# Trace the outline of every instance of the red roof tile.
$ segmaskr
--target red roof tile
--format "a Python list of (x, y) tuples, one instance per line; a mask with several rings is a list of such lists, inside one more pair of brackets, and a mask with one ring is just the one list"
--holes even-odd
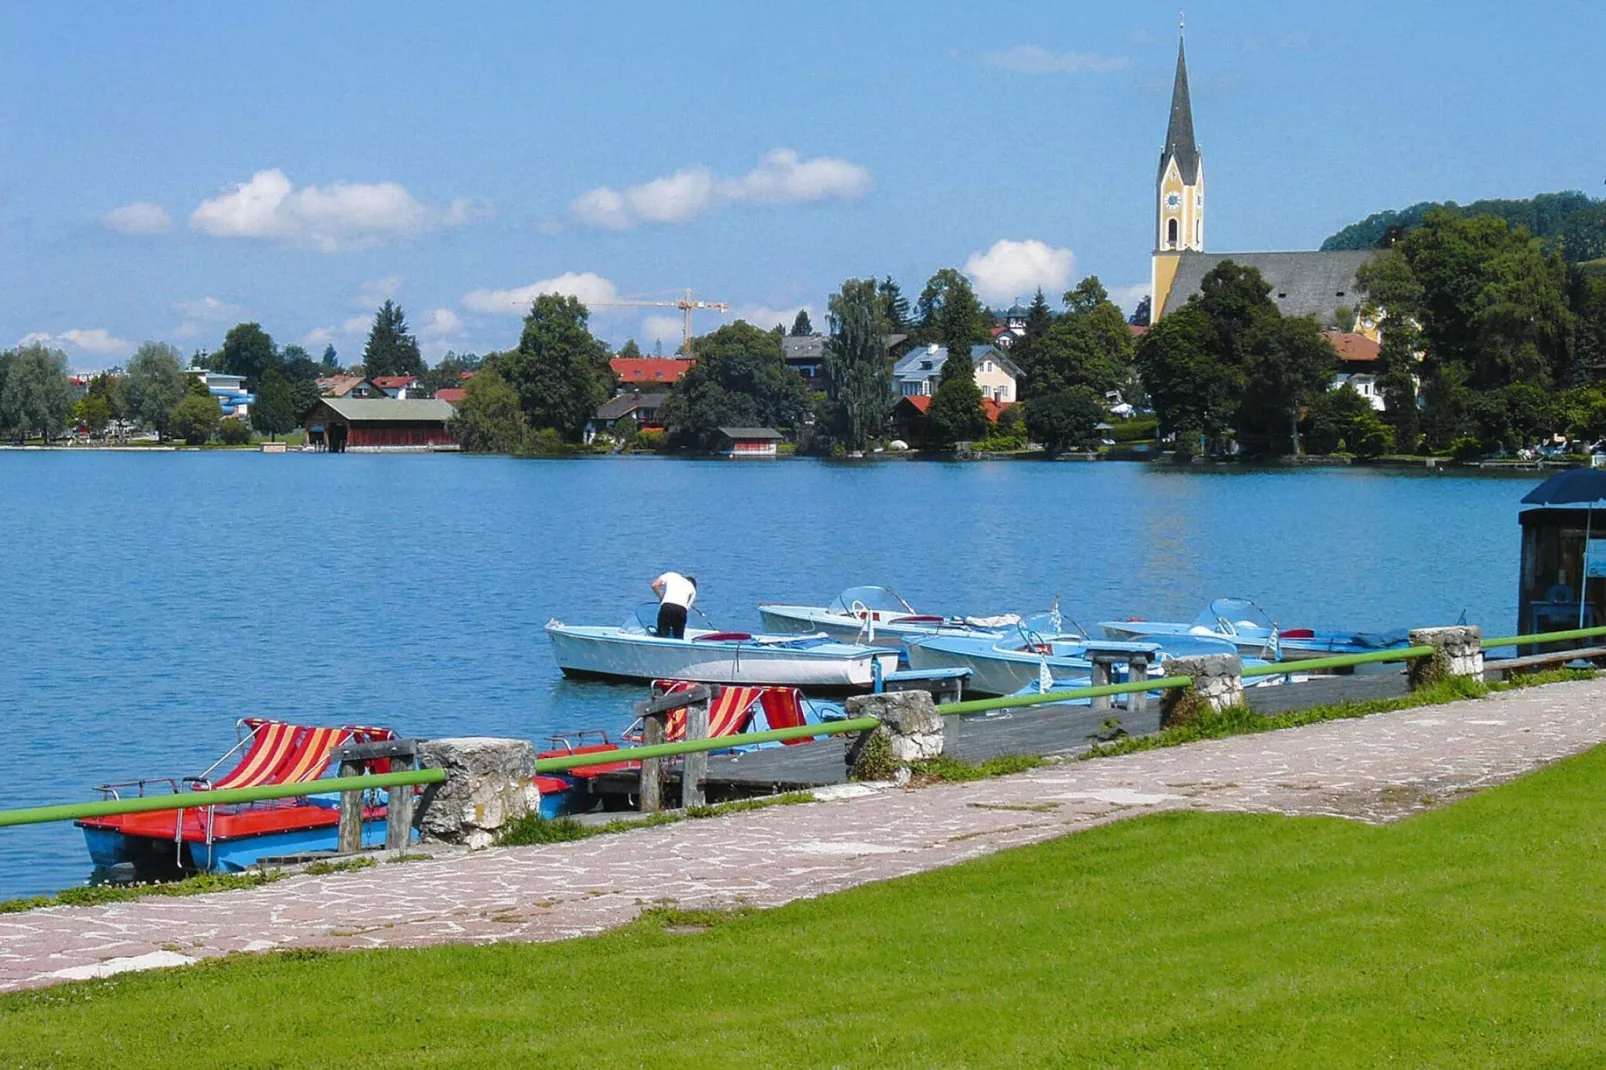
[(410, 386), (417, 382), (416, 377), (408, 375), (398, 375), (394, 376), (378, 376), (371, 379), (374, 384), (382, 390), (399, 389)]
[(1131, 335), (1135, 337), (1140, 337), (1148, 333), (1149, 327), (1144, 325), (1132, 324), (1128, 324)]
[(1380, 344), (1362, 334), (1336, 331), (1327, 331), (1322, 334), (1333, 346), (1342, 361), (1349, 362), (1376, 362), (1380, 355)]
[(644, 383), (673, 384), (689, 370), (693, 361), (680, 358), (616, 358), (609, 361), (616, 377), (622, 382), (628, 384)]
[(443, 388), (435, 392), (434, 399), (445, 401), (455, 406), (461, 402), (466, 396), (466, 388)]

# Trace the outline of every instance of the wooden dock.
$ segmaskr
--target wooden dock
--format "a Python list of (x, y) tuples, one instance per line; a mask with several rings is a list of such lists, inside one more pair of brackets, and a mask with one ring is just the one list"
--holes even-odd
[[(1118, 718), (1128, 735), (1148, 734), (1159, 730), (1159, 704), (1151, 699), (1144, 714), (1131, 715), (1123, 706), (1104, 711), (1077, 705), (1046, 705), (945, 719), (945, 753), (975, 763), (1005, 754), (1058, 755), (1079, 753), (1090, 745), (1108, 717)], [(717, 801), (832, 785), (846, 781), (845, 738), (833, 738), (799, 745), (768, 748), (737, 754), (708, 756), (704, 783), (707, 799)], [(1317, 676), (1301, 683), (1247, 688), (1246, 701), (1251, 709), (1267, 715), (1338, 703), (1398, 697), (1408, 692), (1404, 671), (1392, 670), (1339, 676)], [(622, 800), (638, 792), (638, 776), (632, 771), (621, 771), (596, 777), (593, 791)], [(664, 771), (665, 787), (670, 798), (679, 797), (680, 766), (671, 764)]]

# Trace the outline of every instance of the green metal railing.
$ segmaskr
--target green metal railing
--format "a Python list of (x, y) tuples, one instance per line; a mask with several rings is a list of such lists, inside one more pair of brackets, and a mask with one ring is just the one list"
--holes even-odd
[(1592, 627), (1553, 632), (1482, 639), (1482, 647), (1486, 650), (1496, 648), (1583, 639), (1606, 637), (1606, 627)]
[(872, 730), (880, 723), (874, 716), (851, 719), (695, 740), (689, 740), (541, 759), (536, 762), (536, 773), (556, 772), (570, 769), (711, 751), (765, 742), (803, 739)]
[(1430, 655), (1434, 652), (1434, 646), (1420, 646), (1379, 650), (1353, 654), (1286, 661), (1242, 668), (1242, 677), (1254, 677), (1284, 675), (1298, 672), (1351, 667), (1363, 664), (1402, 661)]
[(211, 806), (254, 802), (339, 792), (443, 782), (447, 778), (444, 769), (434, 768), (370, 775), (324, 779), (305, 783), (265, 785), (254, 787), (178, 793), (0, 811), (0, 827), (113, 816), (135, 813), (206, 808)]
[(1172, 676), (1137, 682), (1086, 687), (1026, 696), (973, 700), (943, 704), (936, 707), (938, 713), (944, 716), (952, 716), (1073, 701), (1078, 699), (1121, 695), (1186, 686), (1192, 683), (1192, 678), (1187, 676)]

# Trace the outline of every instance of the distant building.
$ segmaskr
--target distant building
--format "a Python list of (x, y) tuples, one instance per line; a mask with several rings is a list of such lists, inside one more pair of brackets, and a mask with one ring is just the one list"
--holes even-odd
[(417, 378), (410, 375), (372, 377), (370, 383), (387, 397), (398, 399), (406, 399), (417, 396), (420, 388)]
[(1380, 343), (1363, 334), (1350, 332), (1327, 331), (1323, 335), (1333, 346), (1339, 357), (1339, 370), (1333, 379), (1332, 390), (1348, 385), (1369, 402), (1375, 410), (1382, 411), (1386, 404), (1377, 386), (1377, 363), (1380, 357)]
[[(1375, 250), (1341, 251), (1206, 253), (1204, 236), (1205, 188), (1201, 151), (1195, 138), (1184, 46), (1180, 40), (1167, 132), (1156, 180), (1156, 230), (1151, 272), (1150, 325), (1181, 308), (1199, 289), (1204, 275), (1227, 259), (1243, 267), (1255, 267), (1272, 287), (1270, 295), (1285, 316), (1313, 315), (1324, 327), (1333, 323), (1341, 308), (1355, 309), (1362, 300), (1355, 281), (1357, 269), (1380, 254)], [(1367, 324), (1361, 329), (1376, 339), (1376, 325)]]
[(993, 312), (994, 318), (1000, 321), (999, 325), (991, 328), (993, 343), (1003, 349), (1008, 349), (1025, 336), (1029, 309), (1017, 302), (1003, 313)]
[[(995, 345), (972, 346), (971, 358), (975, 371), (975, 378), (984, 398), (1003, 406), (1018, 401), (1018, 382), (1022, 372), (1008, 354)], [(893, 380), (900, 397), (929, 397), (935, 394), (942, 368), (948, 358), (948, 349), (933, 344), (912, 349), (894, 365)]]
[(318, 450), (332, 452), (358, 451), (371, 452), (452, 448), (456, 446), (447, 425), (453, 414), (452, 405), (438, 399), (342, 398), (324, 397), (318, 402), (304, 419), (307, 442)]
[(463, 401), (467, 392), (465, 388), (459, 387), (449, 387), (437, 390), (434, 395), (435, 399), (447, 402), (455, 407)]
[(615, 357), (609, 361), (616, 379), (616, 389), (620, 391), (632, 391), (648, 387), (668, 387), (678, 381), (694, 364), (694, 360), (682, 358), (635, 358)]
[[(894, 407), (892, 415), (893, 424), (899, 438), (907, 442), (919, 437), (916, 432), (919, 420), (929, 412), (934, 399), (929, 395), (902, 396)], [(982, 402), (982, 411), (990, 423), (996, 424), (1004, 410), (1011, 406), (983, 397)]]
[(811, 390), (822, 391), (826, 388), (824, 376), (824, 348), (827, 338), (822, 335), (788, 336), (781, 339), (783, 358), (788, 366), (797, 371)]
[(778, 456), (778, 445), (783, 437), (780, 432), (772, 428), (720, 427), (719, 431), (722, 439), (718, 454), (730, 458), (774, 458)]
[(316, 379), (315, 383), (322, 397), (363, 399), (385, 397), (384, 392), (370, 380), (364, 377), (343, 374)]
[(202, 369), (192, 369), (187, 373), (193, 378), (204, 382), (208, 390), (217, 400), (225, 417), (248, 417), (250, 405), (256, 401), (255, 396), (244, 388), (245, 377)]
[(590, 443), (598, 433), (612, 433), (623, 421), (629, 421), (642, 430), (663, 430), (664, 426), (659, 417), (659, 410), (669, 395), (665, 393), (637, 393), (614, 396), (603, 404), (588, 423), (584, 435), (584, 441)]

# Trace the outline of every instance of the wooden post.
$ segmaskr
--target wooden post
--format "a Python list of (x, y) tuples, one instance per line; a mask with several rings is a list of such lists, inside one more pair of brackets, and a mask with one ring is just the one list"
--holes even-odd
[[(341, 793), (339, 816), (337, 852), (341, 854), (354, 854), (360, 852), (361, 845), (363, 803), (361, 791), (347, 791)], [(365, 765), (364, 761), (347, 759), (341, 762), (340, 773), (342, 777), (363, 775)]]
[[(706, 752), (695, 752), (684, 755), (681, 778), (681, 807), (703, 806), (706, 802), (702, 784), (706, 776), (708, 756)], [(709, 731), (710, 697), (707, 689), (703, 689), (705, 693), (701, 699), (686, 707), (686, 740), (706, 740)]]
[[(387, 797), (386, 850), (398, 853), (406, 851), (410, 845), (414, 802), (414, 788), (410, 784), (389, 788)], [(416, 761), (399, 759), (392, 762), (392, 770), (397, 772), (399, 763), (408, 770), (416, 766)]]
[[(1111, 673), (1111, 663), (1108, 655), (1094, 653), (1091, 658), (1090, 682), (1092, 687), (1101, 687), (1106, 686), (1110, 683)], [(1091, 699), (1091, 707), (1096, 712), (1107, 712), (1111, 707), (1111, 701), (1110, 696), (1096, 696)]]
[[(662, 804), (662, 781), (661, 758), (642, 759), (639, 777), (639, 808), (641, 813), (654, 813), (660, 811)], [(652, 746), (664, 742), (667, 711), (649, 711), (643, 715), (643, 745)]]
[[(1148, 674), (1148, 660), (1146, 655), (1135, 653), (1129, 660), (1128, 682), (1137, 682), (1146, 681)], [(1127, 694), (1127, 710), (1129, 715), (1140, 716), (1146, 713), (1148, 691), (1138, 691)]]

